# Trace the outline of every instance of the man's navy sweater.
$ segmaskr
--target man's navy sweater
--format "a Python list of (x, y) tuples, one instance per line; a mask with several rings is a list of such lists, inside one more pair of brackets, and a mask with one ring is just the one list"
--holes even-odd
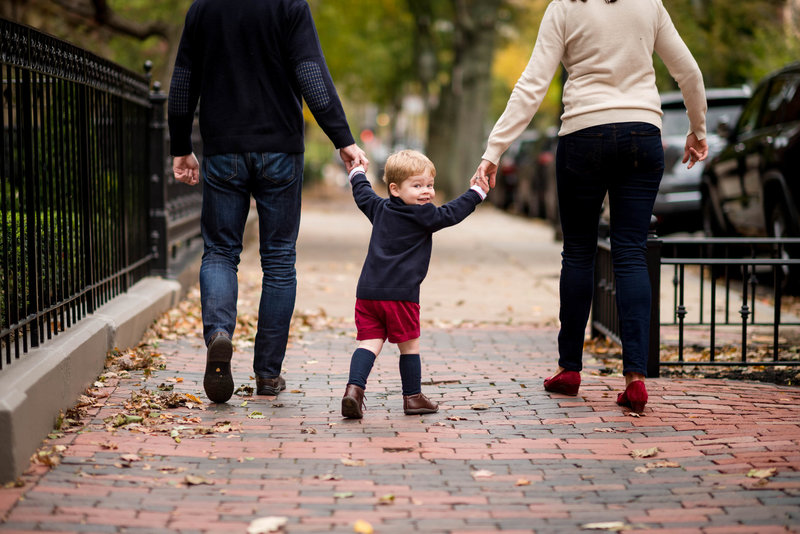
[(204, 154), (259, 152), (299, 153), (304, 151), (304, 124), (301, 95), (305, 99), (316, 120), (338, 149), (354, 143), (343, 109), (327, 68), (307, 0), (196, 0), (189, 9), (179, 47), (170, 88), (168, 111), (172, 156), (182, 156), (192, 152), (191, 134), (194, 111), (200, 100), (200, 126)]
[(432, 234), (441, 229), (457, 224), (468, 216), (483, 199), (475, 190), (469, 190), (457, 198), (439, 207), (431, 203), (420, 205), (407, 205), (398, 197), (383, 198), (375, 193), (363, 172), (356, 172), (351, 179), (353, 195), (357, 205), (372, 223), (373, 227), (367, 255), (362, 269), (357, 288), (357, 299), (419, 302), (420, 285), (427, 273), (432, 249)]

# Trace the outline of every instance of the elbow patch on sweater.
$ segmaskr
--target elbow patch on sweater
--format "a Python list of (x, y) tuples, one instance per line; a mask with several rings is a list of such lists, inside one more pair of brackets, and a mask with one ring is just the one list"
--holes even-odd
[(314, 62), (307, 61), (301, 63), (297, 66), (296, 73), (304, 99), (312, 112), (321, 111), (330, 103), (330, 97), (319, 65)]
[(177, 116), (188, 115), (194, 110), (189, 110), (189, 108), (191, 69), (175, 66), (170, 87), (168, 103), (168, 114)]

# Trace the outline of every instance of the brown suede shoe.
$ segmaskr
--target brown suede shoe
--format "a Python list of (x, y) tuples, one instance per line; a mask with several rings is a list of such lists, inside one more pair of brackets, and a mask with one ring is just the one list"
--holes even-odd
[(280, 376), (273, 378), (264, 378), (256, 376), (256, 391), (257, 395), (267, 395), (276, 396), (286, 388), (285, 380)]
[(438, 403), (434, 402), (429, 399), (422, 393), (420, 393), (413, 395), (403, 396), (403, 403), (404, 413), (407, 415), (414, 415), (434, 413), (438, 411)]
[(361, 419), (363, 416), (364, 398), (364, 389), (353, 384), (348, 384), (344, 395), (342, 399), (342, 416), (346, 418), (357, 419)]

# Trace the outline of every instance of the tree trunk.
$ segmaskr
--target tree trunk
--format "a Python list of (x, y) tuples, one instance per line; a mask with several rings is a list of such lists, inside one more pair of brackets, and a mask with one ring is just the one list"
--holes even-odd
[(478, 165), (485, 146), (486, 136), (486, 118), (490, 102), (491, 68), (496, 39), (496, 19), (502, 0), (454, 0), (455, 19), (454, 38), (454, 59), (450, 75), (449, 84), (442, 88), (438, 104), (430, 113), (427, 153), (437, 167), (437, 181), (447, 196), (453, 197), (467, 189), (469, 181)]

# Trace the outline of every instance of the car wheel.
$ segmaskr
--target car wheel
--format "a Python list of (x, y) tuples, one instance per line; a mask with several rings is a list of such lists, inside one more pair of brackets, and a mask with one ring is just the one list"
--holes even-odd
[[(797, 228), (797, 222), (792, 220), (785, 202), (781, 201), (777, 201), (772, 207), (770, 211), (768, 230), (771, 236), (776, 238), (797, 237), (800, 233)], [(781, 267), (782, 277), (782, 289), (787, 292), (796, 293), (800, 290), (800, 266), (794, 266), (786, 265)], [(781, 254), (780, 259), (796, 259), (800, 258), (800, 248), (796, 245), (783, 247)]]

